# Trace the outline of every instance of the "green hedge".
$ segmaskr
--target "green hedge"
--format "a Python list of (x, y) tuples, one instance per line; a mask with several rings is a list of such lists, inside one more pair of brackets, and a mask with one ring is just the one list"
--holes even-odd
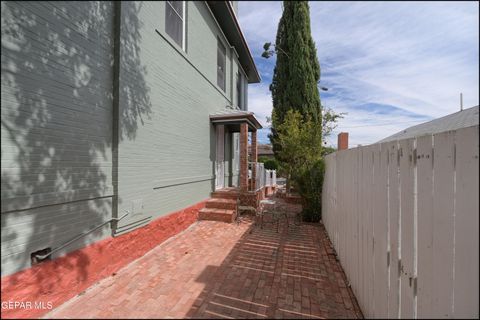
[(264, 163), (264, 165), (265, 169), (270, 170), (278, 170), (279, 165), (277, 160), (266, 157), (260, 157), (258, 160), (258, 162)]
[(303, 197), (305, 204), (302, 212), (303, 220), (307, 222), (319, 222), (321, 219), (321, 209), (322, 188), (325, 171), (325, 164), (323, 159), (317, 161), (309, 168), (303, 171), (295, 180), (298, 187), (299, 194)]

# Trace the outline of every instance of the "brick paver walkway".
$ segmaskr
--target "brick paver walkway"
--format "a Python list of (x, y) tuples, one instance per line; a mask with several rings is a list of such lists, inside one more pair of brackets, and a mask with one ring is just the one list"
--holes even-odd
[(343, 272), (334, 255), (322, 224), (304, 224), (287, 228), (283, 222), (278, 234), (272, 225), (267, 225), (262, 229), (252, 225), (251, 221), (244, 221), (238, 225), (209, 221), (200, 221), (184, 232), (157, 247), (141, 258), (122, 269), (115, 275), (103, 280), (83, 293), (46, 315), (46, 318), (356, 318), (362, 316), (352, 292), (346, 287)]

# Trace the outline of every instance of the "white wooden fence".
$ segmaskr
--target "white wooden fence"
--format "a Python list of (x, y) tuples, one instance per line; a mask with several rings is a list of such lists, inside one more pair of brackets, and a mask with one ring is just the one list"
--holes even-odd
[[(255, 191), (260, 189), (266, 186), (275, 186), (276, 184), (276, 170), (271, 170), (265, 169), (264, 164), (265, 163), (253, 162), (249, 162), (248, 165), (248, 171), (249, 169), (248, 176), (250, 180), (252, 177), (252, 170), (253, 166), (256, 166), (256, 174), (255, 181), (256, 189)], [(252, 191), (254, 190), (249, 190)]]
[(448, 132), (340, 151), (326, 156), (326, 173), (323, 190), (323, 222), (363, 312), (366, 317), (397, 318), (479, 318), (479, 127), (475, 126)]
[(276, 184), (276, 170), (270, 170), (266, 169), (265, 172), (265, 186), (275, 186)]

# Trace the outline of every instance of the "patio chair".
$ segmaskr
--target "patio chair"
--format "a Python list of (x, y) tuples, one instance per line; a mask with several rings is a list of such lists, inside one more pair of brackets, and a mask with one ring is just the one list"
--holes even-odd
[[(277, 200), (273, 206), (273, 208), (265, 208), (263, 204), (261, 203), (259, 207), (260, 209), (258, 214), (261, 222), (261, 227), (263, 230), (263, 224), (266, 223), (272, 223), (272, 224), (276, 223), (276, 229), (277, 233), (279, 232), (279, 228), (280, 220), (282, 217), (287, 218), (285, 208), (281, 203)], [(269, 216), (271, 217), (271, 221), (265, 221), (264, 218), (265, 216)], [(287, 226), (288, 224), (288, 218), (287, 220)]]
[(237, 224), (238, 225), (240, 223), (241, 219), (241, 213), (246, 211), (251, 212), (255, 212), (256, 215), (257, 209), (251, 206), (241, 206), (240, 203), (240, 199), (241, 198), (237, 197), (236, 212), (236, 216), (235, 221)]
[(285, 203), (284, 208), (285, 214), (287, 221), (287, 231), (289, 230), (290, 226), (300, 226), (302, 221), (302, 218), (301, 211), (289, 211), (287, 210), (287, 206)]

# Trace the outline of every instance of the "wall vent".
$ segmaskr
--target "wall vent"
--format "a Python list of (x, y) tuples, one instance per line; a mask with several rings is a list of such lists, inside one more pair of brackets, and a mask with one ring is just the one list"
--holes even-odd
[(37, 256), (40, 256), (45, 255), (51, 252), (52, 250), (49, 246), (48, 248), (42, 249), (31, 253), (31, 265), (33, 266), (43, 261), (50, 260), (51, 260), (51, 255), (43, 259), (38, 258)]

